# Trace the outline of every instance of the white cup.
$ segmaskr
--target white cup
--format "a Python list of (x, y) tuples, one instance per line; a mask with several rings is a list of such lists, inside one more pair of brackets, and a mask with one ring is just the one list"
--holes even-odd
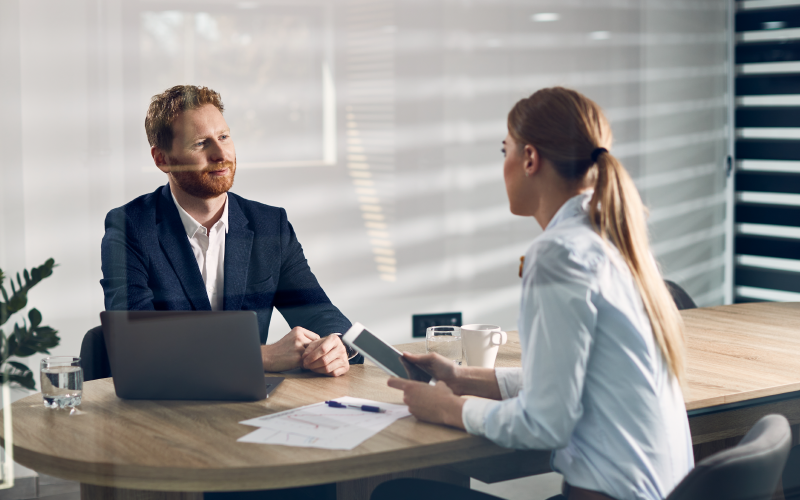
[(468, 366), (472, 366), (489, 368), (493, 368), (499, 347), (507, 342), (507, 333), (501, 330), (499, 326), (482, 324), (470, 324), (461, 327), (462, 344), (464, 353), (464, 360)]

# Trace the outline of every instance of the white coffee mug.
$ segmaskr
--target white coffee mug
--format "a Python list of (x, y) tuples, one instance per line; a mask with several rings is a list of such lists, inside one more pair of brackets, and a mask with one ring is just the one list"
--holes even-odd
[(493, 368), (499, 347), (507, 342), (507, 333), (501, 330), (499, 326), (482, 324), (472, 324), (461, 326), (462, 345), (464, 353), (464, 360), (468, 366), (473, 366), (489, 368)]

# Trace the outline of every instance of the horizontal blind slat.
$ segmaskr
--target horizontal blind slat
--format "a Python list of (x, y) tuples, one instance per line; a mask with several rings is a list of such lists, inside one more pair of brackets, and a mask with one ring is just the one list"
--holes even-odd
[(800, 240), (752, 235), (740, 235), (735, 236), (734, 243), (737, 254), (757, 255), (758, 256), (789, 259), (798, 259), (800, 256)]
[(800, 161), (800, 140), (780, 139), (737, 139), (735, 145), (735, 154), (737, 159), (742, 160), (783, 160)]
[(800, 174), (794, 173), (762, 172), (750, 171), (737, 171), (736, 176), (736, 187), (737, 191), (757, 191), (773, 193), (800, 193)]
[(736, 224), (744, 223), (763, 224), (782, 226), (800, 227), (800, 207), (796, 206), (786, 206), (737, 203), (734, 209)]
[(778, 75), (744, 75), (736, 77), (735, 82), (735, 92), (737, 96), (752, 95), (798, 94), (800, 87), (800, 74), (782, 74)]
[(800, 293), (800, 273), (796, 272), (759, 268), (737, 265), (734, 271), (736, 285), (778, 290)]

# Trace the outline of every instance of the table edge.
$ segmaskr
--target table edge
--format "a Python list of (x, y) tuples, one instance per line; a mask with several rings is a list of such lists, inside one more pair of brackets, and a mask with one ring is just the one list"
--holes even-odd
[[(512, 454), (519, 450), (501, 447), (482, 437), (472, 436), (466, 439), (405, 449), (306, 463), (300, 467), (296, 464), (244, 467), (217, 469), (187, 468), (175, 468), (155, 470), (149, 466), (86, 463), (75, 459), (55, 458), (14, 445), (15, 461), (38, 472), (69, 480), (100, 486), (144, 490), (201, 492), (206, 491), (257, 490), (275, 489), (317, 485), (364, 478), (422, 468), (449, 465)], [(470, 453), (464, 460), (454, 461), (453, 457), (466, 450)], [(308, 474), (307, 470), (314, 470), (313, 474)]]

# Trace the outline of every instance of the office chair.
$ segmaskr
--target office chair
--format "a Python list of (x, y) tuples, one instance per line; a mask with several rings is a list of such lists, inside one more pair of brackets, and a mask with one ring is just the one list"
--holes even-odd
[(782, 483), (785, 500), (800, 500), (800, 446), (794, 446), (791, 451), (782, 475)]
[(88, 381), (103, 378), (111, 377), (111, 371), (105, 342), (101, 325), (89, 330), (85, 335), (82, 342), (80, 353), (81, 362), (80, 363), (83, 370), (84, 381)]
[(774, 492), (788, 458), (791, 444), (791, 431), (787, 420), (783, 415), (772, 414), (761, 418), (751, 429), (736, 447), (722, 451), (701, 461), (695, 468), (673, 491), (665, 500), (701, 500), (715, 498), (731, 500), (770, 500)]
[[(772, 496), (787, 460), (791, 443), (791, 430), (785, 416), (773, 414), (761, 418), (735, 447), (723, 451), (702, 460), (679, 484), (665, 500), (705, 500), (714, 499), (737, 500), (769, 500)], [(416, 500), (432, 500), (446, 498), (465, 500), (498, 500), (494, 496), (453, 485), (427, 480), (407, 478), (388, 481), (381, 484), (372, 492), (371, 500), (396, 500), (412, 498)], [(556, 495), (548, 500), (567, 500), (563, 495)]]
[(671, 281), (665, 280), (666, 285), (679, 311), (680, 310), (692, 309), (697, 308), (697, 306), (694, 301), (682, 287), (676, 283)]

